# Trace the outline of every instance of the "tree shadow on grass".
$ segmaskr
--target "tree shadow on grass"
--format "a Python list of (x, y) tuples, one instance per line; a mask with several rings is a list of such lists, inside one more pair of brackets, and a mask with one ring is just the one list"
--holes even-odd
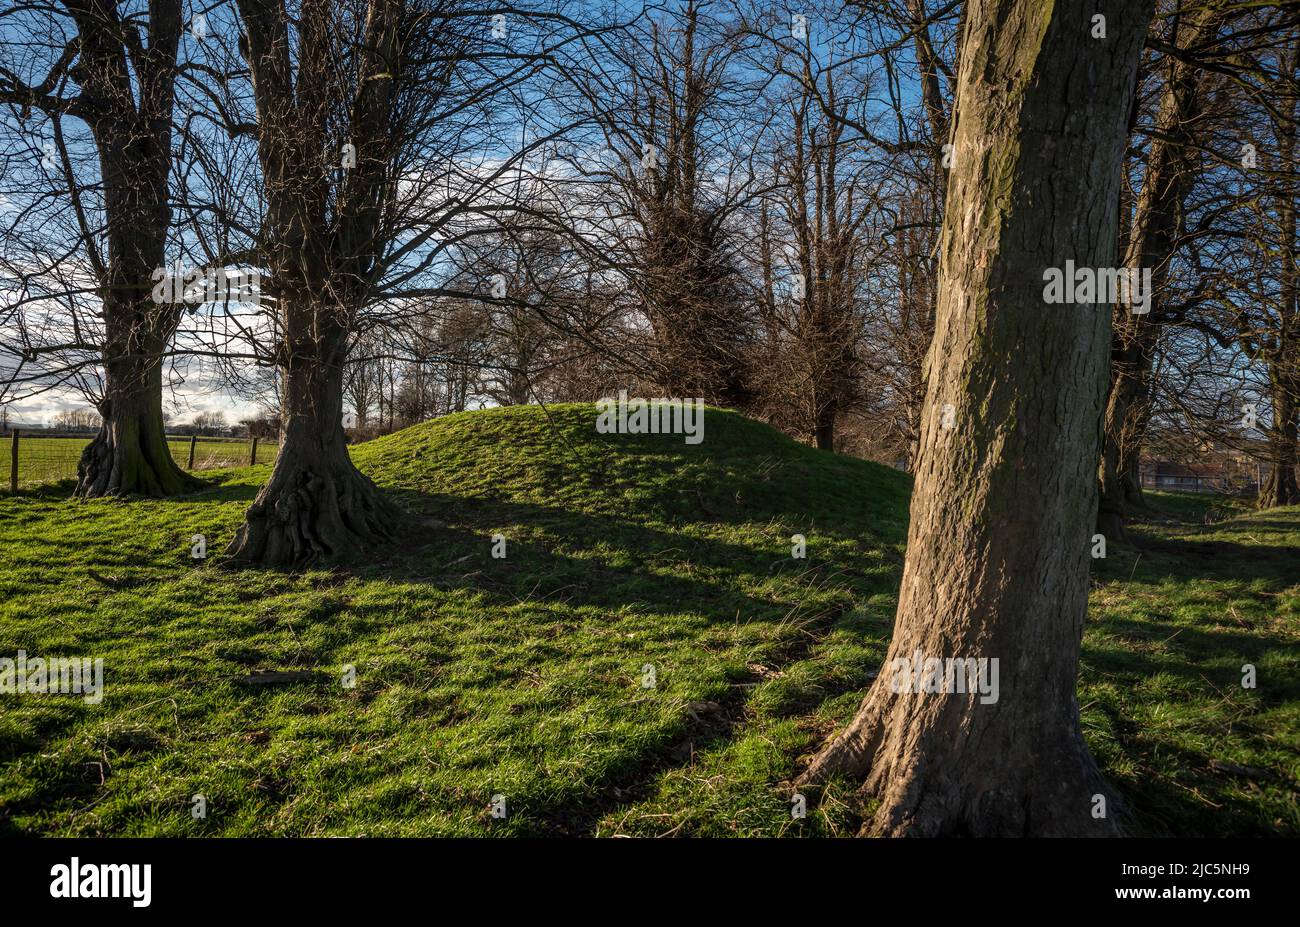
[[(1140, 529), (1136, 531), (1139, 543), (1128, 551), (1133, 558), (1125, 557), (1122, 564), (1103, 578), (1111, 581), (1120, 580), (1137, 585), (1157, 585), (1170, 580), (1204, 580), (1220, 582), (1269, 580), (1279, 582), (1279, 590), (1300, 583), (1300, 549), (1289, 544), (1245, 543), (1223, 539), (1223, 525), (1206, 525), (1189, 529), (1176, 536), (1156, 536)], [(1283, 522), (1251, 521), (1233, 529), (1234, 533), (1263, 535), (1300, 533), (1300, 524)]]
[[(633, 519), (561, 509), (552, 506), (407, 492), (397, 493), (408, 508), (440, 523), (420, 526), (382, 554), (383, 562), (358, 565), (346, 573), (480, 593), (490, 605), (560, 598), (573, 605), (613, 610), (633, 605), (670, 613), (686, 603), (712, 623), (730, 623), (738, 613), (748, 620), (778, 622), (800, 604), (797, 594), (766, 600), (708, 580), (655, 571), (657, 557), (699, 568), (726, 570), (726, 578), (759, 581), (783, 569), (797, 569), (777, 541), (770, 552), (712, 537), (689, 537), (683, 550), (683, 536)], [(538, 833), (588, 834), (611, 811), (649, 797), (662, 773), (691, 763), (693, 751), (726, 742), (744, 715), (749, 689), (734, 687), (708, 711), (683, 711), (680, 724), (614, 763), (583, 795), (528, 808)], [(1124, 642), (1163, 644), (1166, 652), (1086, 647), (1088, 671), (1137, 683), (1156, 674), (1174, 675), (1200, 686), (1223, 688), (1241, 682), (1236, 674), (1197, 664), (1231, 652), (1247, 663), (1295, 645), (1282, 636), (1223, 628), (1196, 628), (1155, 617), (1142, 620), (1108, 618), (1104, 630)], [(1150, 774), (1132, 794), (1144, 827), (1152, 832), (1270, 834), (1251, 806), (1222, 799), (1211, 823), (1204, 791), (1223, 788), (1222, 776), (1209, 770), (1212, 755), (1190, 750), (1171, 737), (1141, 741), (1130, 734), (1120, 745), (1141, 768), (1167, 769), (1175, 757), (1180, 768), (1164, 776)], [(1214, 570), (1209, 579), (1235, 578), (1243, 564), (1259, 568), (1258, 549), (1227, 541), (1162, 541), (1162, 552), (1187, 560), (1195, 549)], [(859, 598), (896, 591), (897, 573), (858, 573), (830, 564), (829, 568)], [(491, 559), (491, 533), (519, 526), (528, 530), (527, 540), (507, 538), (507, 559)], [(610, 548), (602, 559), (571, 557), (555, 549), (589, 548), (594, 540)], [(1263, 750), (1267, 739), (1238, 729), (1239, 745)], [(1268, 695), (1268, 703), (1283, 703), (1300, 696), (1293, 685)], [(777, 665), (802, 658), (807, 647), (784, 653)], [(847, 540), (848, 535), (829, 534), (828, 539)], [(819, 616), (828, 625), (838, 616)]]
[(75, 497), (76, 479), (70, 479), (20, 487), (16, 495), (5, 493), (0, 499), (21, 499), (33, 501), (66, 502), (73, 504), (80, 502), (110, 502), (125, 503), (142, 502), (187, 504), (206, 501), (223, 503), (228, 502), (251, 502), (261, 489), (261, 483), (249, 483), (235, 480), (247, 474), (227, 473), (211, 473), (205, 476), (190, 472), (200, 483), (199, 487), (187, 493), (170, 496), (155, 496), (133, 495), (104, 497), (94, 500), (82, 500)]
[[(1294, 793), (1295, 783), (1277, 769), (1249, 770), (1257, 779), (1244, 779), (1239, 775), (1215, 770), (1210, 764), (1214, 757), (1185, 747), (1168, 737), (1139, 749), (1134, 746), (1144, 732), (1130, 719), (1103, 704), (1096, 709), (1105, 714), (1137, 773), (1120, 779), (1112, 775), (1110, 780), (1124, 792), (1131, 817), (1129, 829), (1136, 836), (1223, 836), (1246, 837), (1283, 836), (1289, 834), (1261, 818), (1256, 806), (1224, 793), (1233, 787), (1257, 790), (1266, 787)], [(1251, 732), (1244, 735), (1249, 748), (1267, 749), (1268, 737)]]
[[(487, 500), (405, 491), (399, 499), (418, 521), (399, 542), (375, 552), (382, 560), (337, 568), (340, 576), (420, 584), (481, 595), (486, 608), (558, 600), (573, 608), (616, 612), (631, 607), (662, 615), (687, 612), (714, 626), (741, 623), (798, 624), (781, 634), (763, 661), (777, 668), (804, 658), (825, 629), (842, 619), (844, 609), (809, 609), (800, 591), (818, 583), (840, 583), (849, 591), (844, 605), (893, 591), (898, 579), (896, 564), (882, 558), (873, 573), (816, 560), (817, 536), (810, 536), (809, 561), (792, 560), (785, 538), (774, 538), (771, 551), (712, 537), (688, 537), (633, 519), (502, 500)], [(583, 795), (529, 804), (526, 815), (535, 834), (588, 835), (609, 811), (650, 797), (662, 773), (691, 763), (696, 752), (728, 741), (744, 718), (750, 691), (762, 676), (754, 671), (730, 680), (725, 692), (708, 702), (683, 704), (678, 723), (639, 743), (637, 749), (615, 759)], [(790, 591), (762, 596), (753, 589), (784, 573)], [(491, 558), (492, 534), (506, 532), (506, 558)], [(571, 557), (565, 550), (589, 551), (596, 542), (603, 546), (600, 556)], [(509, 538), (511, 528), (524, 528), (526, 538)], [(382, 620), (383, 606), (375, 606), (372, 618)], [(832, 535), (827, 540), (844, 541), (846, 536)]]
[[(1249, 705), (1217, 715), (1214, 706), (1242, 692), (1243, 665), (1263, 666), (1268, 661), (1300, 665), (1300, 644), (1283, 633), (1148, 612), (1138, 618), (1109, 614), (1093, 617), (1083, 650), (1083, 679), (1115, 686), (1120, 699), (1160, 676), (1173, 679), (1167, 691), (1143, 695), (1167, 724), (1140, 728), (1113, 706), (1102, 704), (1129, 765), (1141, 771), (1138, 781), (1124, 782), (1139, 823), (1151, 832), (1209, 835), (1276, 835), (1279, 831), (1261, 817), (1261, 806), (1228, 793), (1235, 786), (1232, 776), (1214, 768), (1213, 762), (1234, 764), (1234, 755), (1277, 755), (1280, 744), (1275, 732), (1261, 729), (1252, 722), (1256, 715), (1300, 700), (1300, 678), (1273, 673), (1250, 692)], [(1136, 586), (1202, 579), (1216, 582), (1267, 579), (1287, 582), (1279, 561), (1257, 555), (1260, 549), (1225, 541), (1160, 541), (1160, 551), (1180, 557), (1172, 574), (1136, 578), (1125, 585)], [(1272, 762), (1258, 772), (1260, 782), (1250, 782), (1249, 789), (1271, 787), (1294, 798), (1297, 786), (1285, 762)], [(1222, 733), (1208, 738), (1203, 732), (1206, 725), (1222, 726)], [(1208, 745), (1204, 750), (1187, 745), (1203, 742)]]
[[(737, 510), (722, 518), (715, 511), (681, 512), (683, 531), (628, 513), (579, 511), (551, 505), (387, 489), (412, 515), (402, 535), (354, 562), (298, 575), (322, 594), (308, 609), (291, 612), (301, 665), (315, 669), (337, 656), (336, 644), (308, 633), (314, 626), (335, 624), (348, 611), (348, 632), (367, 642), (400, 620), (392, 597), (333, 592), (353, 579), (415, 585), (478, 597), (474, 608), (503, 609), (526, 603), (563, 603), (588, 622), (633, 609), (670, 621), (684, 615), (682, 660), (689, 660), (697, 628), (753, 623), (769, 626), (768, 664), (797, 660), (813, 642), (808, 627), (837, 620), (838, 603), (890, 591), (897, 582), (893, 561), (881, 557), (872, 568), (843, 567), (845, 547), (836, 547), (830, 560), (818, 556), (819, 543), (854, 541), (870, 549), (872, 539), (767, 520), (770, 512), (750, 519)], [(711, 703), (683, 703), (676, 721), (658, 725), (647, 737), (607, 743), (608, 763), (581, 796), (549, 788), (526, 811), (537, 833), (589, 834), (606, 811), (649, 794), (662, 771), (690, 763), (695, 752), (730, 738), (743, 717), (754, 674), (733, 677), (729, 672)], [(174, 578), (188, 555), (187, 549), (149, 563), (131, 563), (138, 554), (132, 546), (106, 543), (69, 564), (76, 570), (96, 569), (125, 591)], [(208, 665), (188, 667), (165, 684), (181, 688), (216, 674), (228, 682), (232, 662), (261, 661), (265, 651), (241, 644), (242, 635), (259, 633), (247, 621), (211, 629), (226, 642), (214, 665), (212, 653), (201, 650)], [(99, 789), (56, 776), (30, 792), (9, 811), (37, 811), (84, 803)], [(246, 503), (256, 495), (256, 485), (219, 482), (198, 493), (159, 502), (165, 506)], [(41, 726), (18, 752), (43, 750), (75, 730), (79, 721), (72, 717)], [(519, 664), (505, 663), (468, 684), (468, 688), (517, 687)], [(562, 638), (541, 643), (525, 669), (568, 661)], [(282, 688), (233, 689), (234, 697), (250, 709), (285, 692)], [(796, 527), (808, 531), (808, 560), (793, 560), (786, 532)], [(548, 623), (562, 631), (567, 619), (539, 613), (535, 628), (524, 611), (517, 632), (526, 637)], [(819, 597), (811, 606), (805, 590), (842, 584), (846, 594)], [(506, 533), (507, 558), (491, 557), (493, 532)], [(421, 654), (407, 668), (416, 678), (432, 664)], [(37, 559), (56, 556), (54, 539), (44, 538)], [(265, 585), (233, 578), (231, 594)], [(123, 536), (133, 530), (130, 519), (119, 519)], [(392, 679), (368, 695), (376, 698)], [(471, 719), (451, 718), (449, 727)]]
[[(820, 582), (840, 583), (855, 600), (896, 591), (898, 573), (881, 560), (869, 571), (843, 565), (845, 547), (830, 561), (818, 560), (817, 541), (856, 542), (864, 550), (877, 540), (840, 527), (848, 522), (819, 520), (819, 531), (809, 531), (809, 561), (792, 561), (782, 532), (802, 524), (798, 510), (749, 518), (742, 508), (702, 501), (697, 513), (684, 506), (677, 514), (690, 531), (676, 532), (630, 513), (577, 511), (549, 505), (387, 488), (416, 519), (400, 538), (369, 553), (366, 559), (316, 574), (312, 581), (323, 587), (352, 579), (383, 580), (480, 595), (486, 608), (555, 601), (612, 612), (632, 606), (665, 615), (688, 611), (715, 625), (742, 621), (783, 622), (805, 604), (799, 590)], [(691, 763), (693, 751), (727, 742), (743, 719), (750, 690), (735, 684), (711, 706), (684, 707), (678, 723), (621, 753), (582, 796), (556, 798), (526, 808), (538, 834), (588, 834), (609, 811), (650, 796), (662, 772)], [(1247, 805), (1222, 797), (1223, 775), (1208, 771), (1211, 757), (1166, 736), (1155, 739), (1106, 707), (1120, 736), (1120, 746), (1141, 770), (1175, 770), (1165, 775), (1152, 774), (1131, 787), (1132, 802), (1150, 830), (1189, 833), (1271, 833)], [(1084, 645), (1087, 671), (1134, 684), (1161, 673), (1219, 687), (1239, 683), (1239, 677), (1197, 664), (1229, 653), (1255, 663), (1265, 653), (1296, 646), (1277, 634), (1189, 626), (1155, 615), (1148, 619), (1107, 618), (1101, 630), (1116, 637), (1116, 649)], [(1286, 581), (1284, 556), (1295, 557), (1290, 548), (1271, 551), (1234, 542), (1192, 538), (1158, 539), (1154, 552), (1177, 558), (1175, 578), (1258, 579), (1265, 558), (1264, 578)], [(344, 595), (313, 608), (308, 622), (330, 622), (345, 607), (375, 624), (391, 619), (392, 605), (350, 602)], [(220, 483), (174, 502), (250, 502), (260, 487), (246, 483)], [(772, 663), (779, 666), (803, 658), (813, 638), (799, 633)], [(791, 523), (772, 524), (770, 548), (756, 548), (752, 542), (764, 519), (788, 517)], [(1252, 750), (1265, 748), (1267, 738), (1237, 727), (1233, 736)], [(507, 557), (492, 559), (492, 533), (506, 533)], [(749, 526), (748, 544), (728, 540), (727, 529)], [(844, 620), (840, 614), (803, 615), (804, 619), (829, 625)], [(786, 574), (791, 585), (781, 590), (761, 585), (776, 574)], [(1171, 576), (1151, 576), (1143, 569), (1133, 583), (1158, 584)], [(1295, 685), (1287, 685), (1268, 702), (1296, 699)], [(1163, 644), (1161, 653), (1129, 648), (1127, 642)], [(1191, 789), (1207, 792), (1219, 808), (1212, 808)], [(62, 782), (60, 786), (80, 791), (78, 783)], [(581, 556), (601, 544), (599, 555)]]
[[(1140, 620), (1111, 616), (1092, 626), (1125, 643), (1161, 645), (1163, 652), (1156, 654), (1130, 648), (1122, 656), (1112, 655), (1110, 670), (1128, 672), (1139, 678), (1149, 677), (1154, 671), (1200, 679), (1205, 673), (1199, 669), (1193, 670), (1194, 661), (1214, 660), (1229, 654), (1246, 662), (1257, 663), (1267, 653), (1292, 651), (1300, 658), (1300, 645), (1281, 635), (1257, 631), (1248, 633), (1230, 628), (1198, 628), (1148, 615)], [(1240, 685), (1240, 671), (1234, 670), (1219, 682)], [(1300, 679), (1286, 688), (1289, 693), (1300, 697)]]
[[(768, 550), (712, 537), (688, 537), (634, 519), (536, 504), (404, 491), (395, 495), (411, 515), (411, 523), (400, 538), (373, 551), (374, 556), (336, 568), (345, 575), (402, 582), (429, 583), (444, 589), (474, 589), (500, 604), (516, 604), (523, 598), (543, 600), (563, 594), (575, 604), (615, 609), (625, 606), (650, 604), (676, 611), (684, 602), (716, 623), (750, 619), (782, 620), (804, 603), (801, 597), (758, 598), (725, 586), (738, 583), (763, 584), (773, 577), (784, 576), (801, 589), (811, 583), (838, 582), (848, 587), (856, 598), (891, 591), (896, 580), (883, 559), (874, 572), (841, 566), (818, 558), (817, 543), (862, 540), (837, 533), (808, 534), (808, 559), (792, 559), (787, 539), (775, 535)], [(504, 534), (506, 557), (492, 558), (493, 535)], [(556, 549), (589, 550), (597, 544), (602, 548), (600, 556), (574, 557)], [(523, 527), (526, 538), (509, 537), (511, 529)]]

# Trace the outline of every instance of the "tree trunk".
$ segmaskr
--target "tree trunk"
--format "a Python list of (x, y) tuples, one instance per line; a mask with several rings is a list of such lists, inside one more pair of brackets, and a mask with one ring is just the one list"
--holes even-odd
[[(941, 241), (940, 291), (935, 336), (927, 361), (927, 395), (900, 601), (887, 663), (849, 727), (820, 751), (800, 781), (818, 783), (834, 773), (864, 778), (866, 791), (881, 800), (866, 831), (886, 835), (1052, 835), (1117, 833), (1116, 807), (1082, 738), (1075, 687), (1088, 590), (1089, 540), (1096, 511), (1100, 421), (1106, 388), (1110, 307), (1044, 304), (1044, 268), (1108, 265), (1116, 253), (1118, 185), (1138, 58), (1155, 0), (1107, 0), (1091, 5), (975, 0), (968, 8), (955, 114), (955, 156)], [(891, 662), (917, 653), (924, 658), (998, 659), (997, 698), (987, 703), (978, 695), (892, 692)], [(1105, 14), (1108, 38), (1091, 38), (1093, 12)], [(1105, 817), (1094, 817), (1098, 796), (1110, 798)]]
[[(108, 339), (104, 350), (105, 390), (98, 407), (102, 420), (99, 432), (82, 453), (77, 470), (77, 495), (85, 498), (131, 494), (166, 497), (194, 489), (200, 484), (175, 463), (166, 440), (162, 409), (161, 354), (174, 327), (174, 311), (155, 308), (151, 311), (121, 305), (111, 295), (104, 301)], [(153, 327), (160, 327), (168, 333), (166, 337), (149, 333)]]
[(815, 442), (817, 448), (834, 452), (835, 428), (835, 422), (836, 416), (834, 404), (828, 403), (817, 411), (817, 420), (815, 426)]
[(1112, 542), (1130, 542), (1130, 537), (1126, 528), (1129, 507), (1124, 485), (1121, 460), (1123, 451), (1121, 435), (1127, 430), (1122, 422), (1132, 408), (1132, 379), (1118, 366), (1112, 365), (1114, 380), (1108, 398), (1103, 424), (1103, 438), (1099, 469), (1099, 498), (1097, 530)]
[[(1098, 471), (1100, 486), (1098, 530), (1110, 540), (1128, 540), (1125, 522), (1132, 513), (1147, 508), (1137, 476), (1139, 456), (1149, 414), (1150, 380), (1163, 322), (1161, 300), (1171, 260), (1181, 240), (1185, 202), (1191, 189), (1197, 159), (1192, 130), (1202, 110), (1201, 72), (1193, 61), (1175, 60), (1171, 63), (1147, 157), (1147, 163), (1124, 256), (1124, 267), (1152, 270), (1152, 291), (1147, 313), (1133, 314), (1126, 306), (1116, 306), (1112, 335), (1111, 383), (1103, 426), (1103, 448)], [(1194, 48), (1217, 35), (1229, 5), (1212, 1), (1190, 16), (1175, 40), (1184, 48)]]
[(1273, 423), (1268, 435), (1271, 471), (1261, 490), (1259, 504), (1261, 509), (1300, 504), (1300, 489), (1297, 485), (1296, 473), (1297, 459), (1297, 420), (1296, 395), (1300, 393), (1300, 383), (1287, 383), (1284, 378), (1275, 378), (1273, 389)]
[[(1125, 523), (1135, 509), (1145, 508), (1137, 473), (1140, 457), (1140, 443), (1145, 424), (1146, 380), (1150, 372), (1150, 347), (1144, 337), (1137, 337), (1122, 345), (1112, 345), (1111, 368), (1111, 384), (1107, 397), (1103, 422), (1102, 451), (1098, 470), (1099, 500), (1097, 530), (1111, 541), (1130, 541)], [(1146, 331), (1152, 331), (1153, 327), (1147, 324)]]
[[(343, 390), (342, 381), (347, 335), (339, 329), (322, 335), (319, 341), (303, 338), (285, 351), (282, 444), (270, 479), (247, 512), (245, 522), (226, 551), (234, 561), (276, 566), (301, 566), (324, 560), (345, 561), (360, 553), (368, 545), (391, 536), (400, 524), (401, 514), (353, 464), (348, 453), (342, 421)], [(318, 313), (289, 310), (289, 319), (313, 319), (318, 333), (328, 310)]]
[[(1296, 477), (1297, 450), (1297, 407), (1300, 402), (1300, 240), (1298, 236), (1295, 173), (1290, 172), (1281, 186), (1278, 208), (1281, 274), (1277, 331), (1272, 349), (1266, 353), (1272, 397), (1272, 422), (1268, 435), (1272, 471), (1261, 491), (1259, 503), (1263, 509), (1300, 503)], [(1297, 143), (1297, 124), (1292, 120), (1279, 134), (1279, 152), (1283, 164), (1293, 167)], [(1300, 77), (1300, 41), (1296, 42), (1289, 72)], [(1293, 115), (1296, 107), (1293, 101), (1290, 106)]]
[(1126, 499), (1130, 512), (1150, 510), (1141, 485), (1140, 464), (1140, 447), (1134, 443), (1126, 448), (1121, 460), (1121, 480)]
[[(415, 35), (428, 24), (399, 0), (374, 0), (367, 4), (363, 35), (348, 37), (351, 22), (329, 3), (288, 4), (283, 0), (237, 0), (245, 26), (239, 46), (249, 69), (257, 115), (257, 141), (266, 205), (262, 228), (264, 260), (271, 274), (263, 294), (275, 301), (283, 334), (278, 350), (283, 392), (281, 404), (283, 442), (270, 479), (252, 505), (227, 552), (233, 560), (285, 567), (350, 558), (397, 531), (401, 514), (350, 461), (342, 422), (344, 365), (359, 308), (373, 298), (376, 279), (392, 241), (389, 223), (395, 205), (393, 177), (412, 126), (394, 88), (416, 79)], [(340, 179), (330, 140), (339, 126), (359, 156)], [(389, 417), (392, 423), (395, 407), (390, 363)]]
[[(150, 302), (152, 272), (162, 267), (171, 219), (169, 182), (173, 157), (171, 129), (177, 52), (181, 31), (181, 3), (177, 0), (150, 3), (146, 44), (142, 43), (135, 16), (124, 18), (116, 4), (68, 4), (69, 11), (78, 25), (78, 68), (82, 99), (89, 102), (83, 116), (92, 133), (99, 161), (104, 228), (82, 241), (97, 271), (105, 338), (102, 355), (106, 387), (98, 408), (103, 421), (98, 435), (83, 452), (78, 465), (78, 496), (91, 497), (115, 494), (174, 495), (199, 485), (173, 462), (165, 435), (162, 414), (162, 356), (180, 320), (180, 306)], [(100, 266), (100, 241), (107, 259)], [(129, 54), (134, 68), (125, 66)]]

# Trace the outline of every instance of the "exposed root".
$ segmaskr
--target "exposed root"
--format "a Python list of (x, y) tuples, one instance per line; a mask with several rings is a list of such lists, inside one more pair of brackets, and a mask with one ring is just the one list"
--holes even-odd
[(282, 473), (280, 467), (249, 509), (244, 523), (226, 552), (233, 561), (274, 566), (301, 566), (324, 560), (347, 561), (367, 547), (393, 536), (404, 518), (400, 510), (384, 498), (372, 482), (348, 463), (346, 469), (305, 467)]

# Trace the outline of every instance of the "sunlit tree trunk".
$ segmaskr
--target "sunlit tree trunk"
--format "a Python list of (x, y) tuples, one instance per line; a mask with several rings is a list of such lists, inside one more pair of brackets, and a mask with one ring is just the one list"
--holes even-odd
[(105, 386), (99, 409), (102, 421), (99, 432), (83, 452), (78, 465), (77, 494), (86, 497), (128, 493), (156, 496), (178, 495), (196, 484), (174, 461), (166, 438), (162, 408), (161, 362), (158, 356), (165, 348), (158, 338), (143, 339), (139, 355), (114, 356), (112, 349), (105, 352)]
[[(401, 65), (399, 29), (405, 12), (402, 0), (370, 0), (366, 10), (363, 49), (356, 59), (358, 91), (355, 100), (342, 101), (336, 94), (344, 75), (329, 71), (330, 57), (339, 51), (328, 4), (313, 0), (293, 19), (283, 0), (238, 0), (246, 31), (243, 48), (252, 76), (258, 119), (257, 135), (267, 203), (263, 234), (271, 278), (266, 288), (276, 304), (282, 335), (278, 359), (283, 381), (282, 445), (270, 479), (260, 492), (227, 552), (233, 560), (270, 565), (298, 565), (320, 560), (347, 560), (396, 529), (401, 514), (350, 461), (342, 425), (344, 363), (368, 269), (374, 263), (375, 240), (393, 146), (392, 88)], [(329, 118), (347, 118), (358, 161), (334, 191), (336, 202), (331, 213), (326, 207), (335, 154), (325, 145)], [(395, 405), (391, 393), (388, 402), (391, 419)], [(289, 29), (295, 24), (297, 51)]]
[[(358, 471), (349, 457), (342, 421), (343, 371), (346, 352), (346, 331), (323, 324), (317, 331), (318, 338), (299, 341), (287, 357), (282, 406), (282, 447), (268, 484), (260, 491), (230, 549), (238, 559), (270, 565), (293, 565), (319, 560), (346, 558), (362, 546), (390, 536), (397, 515), (368, 478)], [(299, 318), (322, 318), (309, 308), (292, 313)]]
[[(1110, 334), (1109, 306), (1044, 304), (1044, 271), (1072, 260), (1084, 267), (1109, 266), (1115, 255), (1122, 155), (1138, 60), (1155, 0), (1103, 0), (1095, 4), (1047, 4), (1025, 0), (976, 0), (968, 6), (955, 115), (955, 152), (943, 229), (936, 333), (927, 362), (927, 394), (900, 602), (886, 665), (849, 726), (818, 753), (801, 781), (814, 783), (837, 773), (860, 779), (880, 803), (867, 831), (882, 834), (951, 835), (1102, 835), (1116, 832), (1114, 801), (1102, 817), (1093, 817), (1101, 799), (1111, 798), (1081, 735), (1075, 682), (1088, 594), (1089, 542), (1096, 511), (1096, 467)], [(890, 660), (921, 657), (999, 660), (997, 701), (984, 702), (979, 695), (894, 692)], [(1106, 38), (1093, 38), (1094, 12), (1106, 16)]]

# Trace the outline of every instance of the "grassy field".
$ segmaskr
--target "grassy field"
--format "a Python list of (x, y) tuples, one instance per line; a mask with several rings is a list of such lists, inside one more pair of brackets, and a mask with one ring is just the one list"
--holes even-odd
[[(452, 416), (356, 447), (355, 461), (416, 517), (410, 532), (362, 566), (305, 572), (231, 571), (190, 559), (190, 536), (201, 532), (219, 553), (270, 467), (213, 473), (210, 490), (173, 501), (70, 501), (63, 486), (0, 498), (0, 654), (102, 656), (106, 685), (102, 703), (90, 706), (76, 696), (0, 695), (0, 833), (218, 835), (849, 835), (866, 809), (847, 783), (831, 782), (800, 820), (791, 819), (789, 779), (801, 758), (850, 715), (886, 651), (905, 539), (909, 477), (884, 467), (814, 451), (732, 413), (709, 411), (703, 445), (665, 436), (597, 436), (591, 405), (493, 410)], [(1171, 513), (1139, 528), (1140, 549), (1113, 548), (1097, 570), (1080, 693), (1088, 742), (1150, 833), (1300, 835), (1300, 509), (1257, 514), (1225, 510), (1207, 497), (1163, 497), (1156, 502)], [(791, 534), (807, 536), (807, 559), (791, 558)], [(1242, 664), (1257, 667), (1258, 688), (1242, 689)], [(290, 682), (265, 684), (263, 671), (301, 673)], [(505, 536), (506, 558), (492, 557), (493, 535)], [(207, 817), (192, 816), (193, 796), (206, 797)], [(504, 795), (507, 817), (492, 818), (491, 801)]]
[[(78, 461), (91, 437), (51, 437), (20, 435), (19, 448), (19, 487), (31, 487), (75, 478)], [(249, 458), (249, 442), (244, 439), (200, 438), (196, 447), (194, 470), (205, 470), (246, 465)], [(169, 448), (175, 461), (184, 468), (188, 464), (189, 437), (168, 438)], [(258, 462), (273, 462), (276, 449), (274, 445), (259, 443)], [(7, 438), (5, 448), (5, 486), (6, 490), (9, 459)]]

